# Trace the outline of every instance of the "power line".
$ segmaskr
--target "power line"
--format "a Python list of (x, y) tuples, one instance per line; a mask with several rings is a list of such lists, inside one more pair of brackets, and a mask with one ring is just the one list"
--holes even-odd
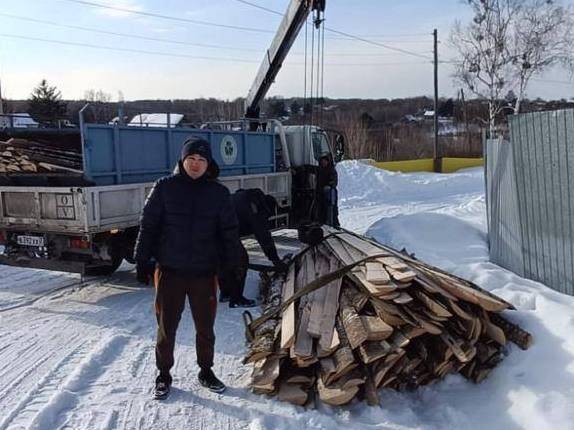
[(235, 1), (254, 7), (276, 15), (283, 16), (283, 13), (265, 7), (245, 0), (235, 0)]
[(357, 36), (362, 37), (380, 38), (393, 37), (414, 37), (427, 36), (433, 33), (429, 32), (425, 32), (427, 33), (413, 33), (409, 34), (405, 33), (397, 34), (360, 34)]
[[(347, 38), (356, 40), (376, 46), (377, 46), (405, 54), (431, 60), (431, 58), (427, 56), (408, 50), (387, 45), (383, 43), (377, 42), (361, 37), (327, 27), (325, 27), (325, 30), (329, 31), (329, 32), (343, 36)], [(284, 15), (279, 12), (259, 5), (246, 0), (235, 0), (235, 1), (278, 15)]]
[[(127, 38), (174, 44), (186, 46), (192, 46), (211, 49), (225, 49), (239, 51), (263, 53), (264, 49), (246, 48), (241, 48), (230, 46), (210, 44), (190, 42), (172, 39), (159, 38), (128, 33), (110, 31), (89, 27), (65, 24), (58, 23), (53, 21), (43, 20), (22, 16), (3, 13), (0, 12), (0, 17), (2, 17), (36, 23), (58, 27), (66, 29), (78, 30)], [(361, 53), (331, 53), (330, 57), (377, 57), (395, 55), (390, 53), (379, 54)], [(293, 52), (292, 55), (304, 55), (304, 52)]]
[(431, 61), (431, 58), (425, 55), (420, 54), (413, 51), (408, 50), (391, 46), (378, 42), (356, 36), (340, 31), (326, 27), (325, 29), (330, 32), (333, 33), (345, 36), (349, 38), (364, 42), (372, 45), (381, 47), (398, 52), (417, 57), (426, 59)]
[(265, 29), (230, 25), (217, 23), (208, 21), (198, 20), (154, 13), (140, 11), (114, 6), (83, 0), (60, 0), (77, 4), (104, 9), (117, 11), (137, 15), (175, 21), (188, 23), (229, 29), (263, 33), (274, 33), (274, 31)]
[(549, 83), (567, 85), (574, 85), (574, 82), (570, 81), (566, 81), (554, 80), (547, 79), (531, 78), (532, 81), (540, 82), (545, 83)]
[[(126, 13), (169, 20), (216, 27), (238, 30), (265, 33), (273, 33), (273, 31), (264, 29), (229, 25), (211, 22), (178, 17), (148, 12), (138, 11), (115, 6), (104, 5), (99, 3), (83, 0), (61, 0), (73, 3), (110, 10), (120, 11)], [(352, 39), (405, 54), (414, 56), (431, 60), (430, 57), (408, 50), (387, 45), (383, 43), (377, 42), (337, 30), (325, 27), (327, 31), (344, 36), (348, 38)], [(271, 13), (283, 15), (281, 13), (244, 0), (235, 0), (237, 1), (266, 11)]]
[[(385, 34), (358, 35), (358, 37), (411, 37), (428, 36), (431, 32), (425, 33), (417, 33)], [(260, 5), (246, 0), (234, 0), (236, 1), (265, 11), (276, 15), (283, 16), (283, 13)]]
[(86, 43), (65, 41), (60, 40), (40, 38), (28, 36), (0, 33), (0, 37), (4, 37), (49, 43), (98, 49), (122, 52), (127, 52), (173, 57), (196, 59), (233, 62), (250, 63), (260, 63), (257, 61), (234, 58), (230, 58), (206, 56), (200, 56), (172, 53), (168, 53), (157, 51), (152, 51), (137, 49), (116, 47)]
[[(427, 40), (380, 40), (376, 42), (382, 43), (386, 43), (407, 44), (415, 44), (432, 43)], [(340, 41), (348, 40), (355, 40), (348, 37), (331, 37), (328, 39), (333, 40), (342, 40)], [(365, 38), (368, 37), (373, 40), (373, 37), (365, 36), (355, 36), (357, 37), (361, 37)]]
[[(410, 65), (420, 65), (425, 64), (429, 65), (433, 62), (425, 61), (411, 61), (409, 62), (400, 62), (378, 63), (325, 63), (325, 65), (334, 66), (346, 67), (347, 66), (358, 67), (365, 66), (363, 67), (383, 66), (387, 66)], [(300, 65), (303, 63), (285, 63), (292, 65)]]
[[(169, 57), (183, 58), (216, 61), (220, 61), (232, 63), (241, 63), (258, 64), (260, 61), (228, 57), (202, 56), (154, 51), (93, 44), (89, 43), (75, 42), (19, 35), (4, 33), (0, 33), (0, 37), (33, 41), (39, 42), (72, 46), (95, 49), (151, 55), (155, 55)], [(396, 62), (394, 63), (326, 63), (326, 65), (333, 66), (348, 66), (359, 67), (364, 66), (368, 67), (377, 66), (407, 65), (422, 64), (426, 64), (426, 62)], [(291, 62), (285, 64), (291, 66), (303, 66), (305, 63)]]
[(90, 27), (86, 27), (74, 25), (62, 24), (51, 21), (43, 20), (21, 16), (2, 13), (0, 11), (0, 16), (9, 18), (48, 25), (64, 28), (91, 32), (129, 38), (182, 45), (214, 49), (231, 49), (239, 51), (259, 52), (259, 53), (263, 50), (259, 49), (239, 48), (231, 46), (197, 43), (181, 41), (172, 39), (156, 38), (147, 36), (103, 30)]

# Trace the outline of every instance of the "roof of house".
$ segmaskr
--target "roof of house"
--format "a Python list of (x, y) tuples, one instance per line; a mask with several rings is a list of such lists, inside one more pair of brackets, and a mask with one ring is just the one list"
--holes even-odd
[(13, 127), (17, 128), (36, 127), (40, 124), (32, 118), (29, 113), (14, 113), (9, 115), (12, 120), (10, 121)]
[(148, 113), (150, 114), (143, 113), (134, 116), (128, 124), (130, 126), (160, 127), (168, 127), (168, 114), (169, 116), (169, 121), (170, 127), (174, 127), (180, 123), (183, 119), (184, 115), (175, 113)]

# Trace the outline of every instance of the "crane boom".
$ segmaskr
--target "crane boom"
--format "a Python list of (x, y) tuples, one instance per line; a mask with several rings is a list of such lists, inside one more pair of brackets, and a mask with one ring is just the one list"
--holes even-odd
[(245, 116), (248, 118), (259, 118), (260, 103), (261, 103), (278, 73), (286, 56), (288, 53), (307, 17), (313, 9), (323, 13), (325, 6), (325, 0), (291, 0), (291, 1), (270, 47), (266, 52), (255, 79), (246, 99), (245, 106)]

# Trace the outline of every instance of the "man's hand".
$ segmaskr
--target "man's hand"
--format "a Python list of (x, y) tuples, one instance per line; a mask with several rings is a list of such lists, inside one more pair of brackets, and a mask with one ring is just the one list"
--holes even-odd
[(153, 263), (145, 262), (138, 261), (136, 264), (136, 278), (138, 282), (145, 285), (149, 285), (154, 271)]

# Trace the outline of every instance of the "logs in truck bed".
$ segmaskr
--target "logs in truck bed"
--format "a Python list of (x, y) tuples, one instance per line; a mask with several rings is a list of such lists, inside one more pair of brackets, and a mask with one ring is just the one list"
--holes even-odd
[(0, 174), (20, 174), (53, 173), (75, 175), (82, 175), (82, 158), (80, 153), (70, 150), (66, 150), (45, 144), (23, 139), (18, 139), (12, 138), (5, 142), (0, 141)]
[(458, 373), (476, 383), (481, 382), (502, 359), (508, 341), (526, 350), (533, 340), (531, 335), (506, 319), (502, 312), (513, 308), (511, 304), (471, 283), (394, 250), (348, 232), (325, 227), (325, 239), (318, 245), (307, 248), (296, 256), (285, 276), (262, 276), (263, 315), (248, 325), (247, 330), (252, 341), (243, 362), (253, 364), (251, 387), (255, 393), (272, 395), (297, 405), (311, 405), (316, 398), (329, 405), (343, 405), (358, 397), (373, 405), (379, 405), (378, 389), (412, 390), (441, 379), (450, 373)]

